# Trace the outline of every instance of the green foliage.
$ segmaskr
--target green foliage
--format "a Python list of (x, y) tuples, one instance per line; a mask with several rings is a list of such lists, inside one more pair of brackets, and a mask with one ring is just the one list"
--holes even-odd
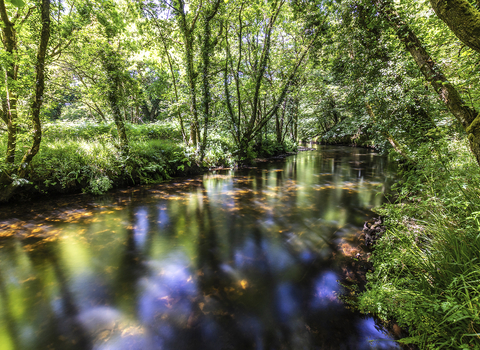
[(279, 143), (274, 135), (270, 134), (257, 143), (257, 156), (262, 157), (269, 157), (287, 153), (287, 152), (291, 152), (296, 150), (296, 145), (291, 140), (287, 139), (283, 143)]
[[(113, 187), (124, 184), (148, 184), (166, 180), (179, 173), (179, 170), (186, 171), (195, 161), (193, 153), (177, 143), (175, 139), (180, 137), (178, 129), (173, 123), (157, 123), (141, 125), (127, 125), (127, 131), (131, 137), (129, 157), (122, 157), (116, 138), (116, 129), (114, 123), (96, 123), (85, 121), (79, 122), (59, 122), (46, 125), (42, 145), (39, 153), (29, 165), (29, 179), (14, 179), (15, 183), (24, 186), (29, 184), (39, 192), (48, 193), (65, 193), (82, 191), (94, 194), (103, 194)], [(1, 164), (1, 169), (8, 172), (16, 165)], [(19, 149), (24, 148), (23, 138), (28, 145), (28, 138), (20, 137)], [(0, 147), (4, 147), (6, 140), (5, 133), (0, 137)]]
[(121, 165), (116, 156), (118, 152), (112, 143), (100, 140), (91, 142), (83, 141), (68, 141), (62, 140), (45, 143), (31, 165), (32, 169), (30, 175), (31, 180), (39, 191), (48, 191), (53, 189), (58, 192), (69, 192), (69, 190), (81, 188), (82, 191), (97, 194), (103, 193), (112, 187), (112, 180), (117, 179), (121, 174), (120, 169)]
[(182, 141), (182, 137), (181, 133), (177, 124), (173, 122), (154, 122), (156, 123), (140, 124), (127, 124), (127, 133), (131, 139), (136, 140), (159, 139), (166, 140), (170, 140), (180, 142)]
[(372, 129), (372, 122), (368, 116), (365, 115), (354, 118), (350, 117), (344, 119), (322, 135), (321, 141), (327, 143), (339, 144), (340, 143), (351, 145), (366, 146), (376, 146), (379, 148), (385, 148), (386, 140), (382, 138), (376, 133), (369, 132), (369, 129)]
[(184, 149), (175, 144), (159, 140), (146, 140), (144, 141), (135, 141), (130, 143), (130, 148), (129, 158), (127, 162), (127, 171), (132, 179), (138, 178), (138, 181), (143, 184), (154, 183), (168, 179), (175, 174), (177, 169), (174, 167), (187, 161), (183, 155)]
[[(50, 123), (45, 125), (44, 130), (44, 136), (47, 140), (54, 139), (58, 140), (63, 139), (89, 140), (101, 137), (113, 138), (117, 137), (117, 131), (114, 123), (97, 123), (86, 120)], [(130, 139), (134, 140), (165, 139), (181, 141), (181, 134), (175, 123), (161, 122), (156, 123), (142, 124), (126, 124), (126, 129)]]
[(213, 132), (209, 138), (207, 144), (204, 160), (204, 165), (207, 167), (213, 167), (217, 165), (222, 165), (233, 166), (236, 160), (233, 155), (233, 151), (235, 147), (228, 133)]
[(25, 3), (21, 0), (6, 0), (7, 3), (11, 3), (13, 5), (18, 8), (21, 8), (25, 6)]
[[(478, 209), (480, 205), (480, 175), (464, 140), (441, 138), (428, 147), (424, 144), (416, 154), (418, 162), (416, 168), (404, 170), (398, 189), (397, 203), (388, 205), (378, 211), (387, 216), (389, 229), (376, 246), (373, 257), (374, 271), (368, 275), (367, 291), (360, 296), (358, 306), (363, 312), (374, 313), (384, 320), (394, 320), (410, 331), (410, 337), (400, 341), (404, 343), (415, 343), (423, 349), (480, 349), (480, 226)], [(439, 131), (432, 131), (431, 135), (438, 135)]]

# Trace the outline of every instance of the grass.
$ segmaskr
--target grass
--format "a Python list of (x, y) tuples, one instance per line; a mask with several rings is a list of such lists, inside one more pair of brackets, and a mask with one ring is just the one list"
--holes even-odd
[[(43, 137), (39, 153), (34, 158), (30, 165), (27, 179), (14, 179), (22, 185), (23, 192), (42, 194), (85, 192), (95, 194), (102, 194), (114, 187), (126, 185), (157, 183), (169, 179), (173, 176), (180, 176), (199, 169), (220, 166), (232, 166), (241, 161), (238, 157), (238, 152), (228, 132), (213, 129), (209, 135), (204, 158), (201, 164), (196, 149), (186, 146), (182, 139), (181, 133), (176, 123), (164, 122), (138, 125), (126, 124), (129, 147), (128, 157), (122, 156), (114, 123), (96, 123), (88, 121), (64, 122), (44, 124)], [(261, 147), (256, 146), (250, 157), (269, 156), (294, 149), (292, 142), (279, 146), (274, 137), (270, 136), (263, 140)], [(19, 131), (16, 160), (21, 159), (24, 151), (31, 145), (30, 134)], [(6, 149), (6, 133), (0, 136), (0, 149)], [(0, 170), (7, 166), (0, 158)]]
[[(111, 123), (71, 122), (59, 122), (54, 124), (46, 124), (40, 150), (31, 163), (28, 176), (29, 184), (23, 187), (26, 192), (43, 194), (85, 192), (96, 194), (103, 194), (113, 187), (136, 184), (146, 184), (163, 181), (181, 173), (180, 169), (184, 171), (187, 164), (191, 164), (189, 150), (182, 144), (181, 135), (174, 129), (174, 125), (170, 123), (161, 124), (157, 123), (146, 125), (127, 125), (127, 131), (130, 142), (129, 157), (122, 157), (118, 144), (115, 125)], [(29, 145), (28, 135), (20, 134), (17, 146), (17, 159), (21, 159), (23, 150)], [(5, 133), (0, 140), (0, 147), (6, 148), (6, 137)]]
[(422, 349), (480, 349), (480, 172), (464, 140), (442, 139), (433, 144), (421, 146), (416, 155), (418, 163), (415, 169), (405, 171), (398, 187), (399, 197), (396, 202), (379, 209), (380, 213), (388, 216), (388, 231), (377, 244), (373, 256), (374, 272), (368, 275), (367, 291), (359, 297), (357, 308), (366, 313), (373, 313), (385, 321), (395, 320), (411, 334), (399, 342), (416, 344)]

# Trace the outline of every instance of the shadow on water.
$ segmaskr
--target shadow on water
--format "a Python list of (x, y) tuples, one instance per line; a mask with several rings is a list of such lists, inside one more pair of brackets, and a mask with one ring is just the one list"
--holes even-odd
[(280, 162), (266, 163), (250, 169), (220, 171), (180, 182), (120, 191), (101, 198), (75, 196), (27, 206), (15, 206), (3, 212), (0, 218), (0, 341), (3, 349), (145, 349), (269, 349), (396, 349), (395, 343), (377, 329), (373, 320), (352, 312), (343, 306), (338, 297), (343, 292), (338, 280), (346, 268), (344, 258), (359, 252), (358, 233), (373, 207), (380, 204), (394, 177), (384, 158), (369, 150), (322, 146), (319, 151), (302, 153)]

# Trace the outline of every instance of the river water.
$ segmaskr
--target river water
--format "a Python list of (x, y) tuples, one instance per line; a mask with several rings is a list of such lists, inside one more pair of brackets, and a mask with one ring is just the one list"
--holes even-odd
[(319, 146), (317, 151), (301, 152), (282, 161), (260, 163), (249, 169), (217, 171), (181, 181), (118, 191), (103, 197), (77, 196), (60, 197), (52, 200), (3, 208), (0, 217), (0, 346), (1, 350), (62, 349), (152, 350), (157, 349), (219, 349), (395, 349), (395, 343), (375, 327), (374, 320), (349, 311), (338, 299), (343, 289), (338, 282), (348, 269), (344, 257), (359, 253), (358, 234), (365, 220), (373, 215), (370, 209), (382, 203), (395, 174), (388, 169), (386, 158), (370, 150), (353, 148)]

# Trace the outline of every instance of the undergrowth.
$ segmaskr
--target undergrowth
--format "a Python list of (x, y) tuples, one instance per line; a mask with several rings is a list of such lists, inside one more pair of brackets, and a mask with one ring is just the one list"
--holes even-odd
[[(180, 176), (203, 169), (220, 166), (233, 166), (241, 161), (229, 133), (216, 130), (210, 132), (204, 156), (202, 161), (197, 148), (186, 146), (178, 127), (175, 123), (163, 122), (139, 125), (126, 124), (126, 128), (129, 145), (127, 154), (122, 154), (118, 140), (117, 130), (114, 123), (96, 123), (89, 121), (78, 121), (74, 122), (57, 122), (44, 125), (43, 136), (40, 150), (29, 166), (27, 179), (11, 179), (26, 192), (44, 194), (85, 192), (95, 194), (102, 194), (114, 187), (129, 185), (158, 183), (169, 179), (173, 176)], [(293, 143), (278, 145), (272, 137), (266, 139), (247, 156), (254, 158), (259, 155), (270, 156), (293, 149)], [(19, 129), (16, 160), (21, 159), (24, 151), (31, 145), (31, 135)], [(0, 160), (0, 172), (11, 173), (19, 164), (9, 165)], [(6, 149), (6, 133), (0, 136), (0, 148)]]
[(377, 211), (387, 216), (388, 231), (376, 245), (372, 259), (375, 270), (367, 276), (367, 291), (360, 295), (357, 307), (365, 313), (373, 313), (385, 321), (394, 320), (409, 331), (410, 336), (399, 342), (416, 344), (422, 349), (480, 349), (480, 172), (464, 140), (445, 138), (419, 147), (416, 156), (418, 162), (414, 169), (404, 170), (402, 179), (397, 186), (398, 197), (395, 203), (386, 205)]
[[(129, 151), (127, 157), (121, 154), (115, 125), (111, 123), (73, 122), (59, 122), (45, 125), (40, 150), (29, 166), (28, 178), (22, 186), (27, 192), (44, 194), (85, 192), (95, 194), (103, 194), (112, 188), (124, 185), (145, 184), (155, 183), (169, 179), (175, 175), (181, 175), (192, 163), (192, 153), (181, 143), (181, 134), (172, 123), (155, 123), (143, 125), (126, 125), (129, 142)], [(17, 144), (17, 159), (21, 159), (22, 153), (31, 142), (26, 135), (21, 135)], [(5, 147), (5, 134), (0, 140), (0, 147)], [(7, 167), (2, 161), (0, 167)]]

